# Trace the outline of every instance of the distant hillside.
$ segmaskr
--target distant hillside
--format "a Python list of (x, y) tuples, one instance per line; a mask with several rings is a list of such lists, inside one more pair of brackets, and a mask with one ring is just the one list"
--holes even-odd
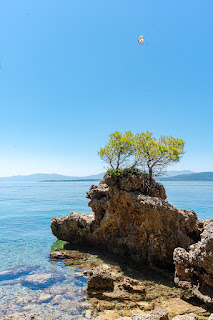
[(188, 170), (184, 170), (182, 171), (167, 171), (165, 176), (173, 177), (174, 176), (181, 175), (192, 174), (195, 172)]
[(201, 172), (199, 173), (187, 174), (179, 175), (167, 178), (163, 177), (162, 176), (161, 181), (213, 181), (213, 172)]
[(27, 176), (21, 175), (8, 177), (4, 177), (0, 178), (0, 183), (5, 182), (9, 182), (13, 183), (20, 182), (30, 182), (49, 181), (57, 181), (76, 180), (99, 180), (103, 178), (104, 173), (102, 173), (95, 175), (81, 177), (73, 176), (66, 176), (58, 174), (41, 174), (37, 173), (39, 174), (25, 175)]
[[(30, 182), (38, 182), (42, 181), (46, 182), (53, 181), (55, 182), (60, 181), (74, 181), (97, 180), (101, 180), (103, 177), (104, 173), (103, 172), (101, 173), (96, 175), (84, 176), (81, 177), (77, 176), (68, 176), (57, 174), (47, 174), (41, 173), (29, 175), (22, 175), (7, 177), (0, 177), (0, 183), (7, 182), (7, 183)], [(167, 171), (166, 174), (165, 178), (163, 177), (161, 178), (166, 180), (166, 177), (171, 177), (176, 176), (182, 174), (187, 175), (192, 173), (193, 172), (189, 170), (186, 170), (182, 171)]]

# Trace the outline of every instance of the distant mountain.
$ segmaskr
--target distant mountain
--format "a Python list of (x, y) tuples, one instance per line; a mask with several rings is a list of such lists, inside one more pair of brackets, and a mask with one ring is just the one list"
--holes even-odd
[(186, 174), (178, 175), (171, 177), (165, 178), (167, 177), (163, 177), (162, 176), (161, 181), (213, 181), (213, 172), (199, 172), (201, 173)]
[(173, 177), (174, 176), (181, 175), (192, 174), (195, 172), (188, 170), (184, 170), (182, 171), (167, 171), (165, 176)]
[(7, 177), (1, 177), (0, 179), (0, 183), (3, 182), (9, 182), (13, 183), (20, 182), (30, 182), (49, 181), (53, 181), (80, 180), (99, 180), (103, 178), (104, 173), (102, 173), (95, 175), (81, 177), (73, 176), (66, 176), (58, 174), (47, 174), (37, 173), (39, 174), (25, 175), (27, 176), (22, 175)]
[[(100, 180), (103, 178), (104, 172), (101, 173), (96, 175), (85, 176), (81, 177), (77, 176), (68, 176), (57, 174), (48, 174), (40, 173), (28, 175), (22, 175), (7, 177), (0, 177), (0, 183), (5, 182), (9, 182), (13, 183), (20, 182), (30, 182), (51, 181), (62, 181), (73, 180), (77, 181), (88, 180)], [(163, 176), (160, 180), (165, 179), (168, 177), (172, 177), (180, 175), (185, 175), (192, 174), (193, 172), (189, 170), (184, 170), (182, 171), (167, 171), (165, 176)]]

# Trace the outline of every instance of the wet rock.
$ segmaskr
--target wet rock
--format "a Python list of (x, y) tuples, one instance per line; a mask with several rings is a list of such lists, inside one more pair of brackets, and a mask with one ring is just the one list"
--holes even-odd
[(89, 259), (91, 255), (86, 253), (80, 252), (76, 250), (57, 250), (59, 251), (54, 251), (50, 253), (50, 258), (53, 259), (58, 259), (67, 260), (65, 261), (70, 262), (71, 265), (79, 264), (80, 265), (84, 263), (85, 261)]
[(83, 268), (91, 268), (100, 264), (104, 262), (95, 255), (93, 255), (89, 253), (81, 252), (77, 250), (71, 250), (59, 249), (61, 250), (54, 251), (50, 253), (50, 259), (62, 260), (65, 265), (76, 266), (74, 267)]
[(105, 175), (103, 179), (98, 186), (92, 185), (87, 195), (90, 200), (89, 205), (92, 209), (94, 213), (90, 215), (80, 215), (73, 212), (68, 216), (63, 216), (59, 218), (53, 218), (51, 224), (53, 234), (59, 239), (74, 243), (83, 243), (106, 248), (116, 254), (138, 262), (149, 263), (158, 267), (172, 265), (173, 263), (173, 252), (176, 247), (181, 247), (186, 249), (200, 239), (200, 233), (203, 231), (201, 222), (193, 211), (179, 210), (164, 200), (166, 198), (165, 191), (162, 185), (153, 181), (152, 189), (145, 175), (136, 175), (125, 175), (117, 177), (115, 176)]
[(174, 280), (177, 285), (185, 289), (186, 289), (201, 300), (206, 304), (213, 307), (213, 219), (210, 220), (204, 222), (204, 229), (201, 235), (201, 240), (194, 244), (189, 247), (189, 251), (183, 248), (176, 248), (174, 251), (175, 277)]

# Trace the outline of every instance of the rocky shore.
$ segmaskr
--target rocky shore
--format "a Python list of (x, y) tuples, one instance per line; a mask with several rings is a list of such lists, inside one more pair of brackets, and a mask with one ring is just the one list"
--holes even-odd
[[(181, 289), (175, 288), (171, 291), (182, 290), (191, 297), (199, 298), (204, 308), (213, 308), (213, 219), (206, 221), (199, 219), (193, 211), (180, 210), (169, 204), (166, 200), (166, 193), (164, 187), (153, 180), (151, 185), (146, 176), (141, 174), (111, 176), (106, 174), (98, 186), (92, 185), (87, 195), (90, 200), (89, 205), (94, 213), (88, 215), (71, 212), (69, 216), (63, 216), (52, 219), (51, 226), (53, 234), (59, 239), (77, 245), (88, 244), (93, 247), (104, 248), (116, 255), (121, 256), (128, 262), (133, 261), (138, 264), (149, 266), (156, 269), (175, 271), (174, 281)], [(136, 279), (126, 278), (116, 270), (111, 270), (105, 265), (87, 269), (88, 277), (87, 292), (90, 298), (98, 300), (97, 304), (101, 305), (101, 301), (115, 301), (131, 305), (132, 301), (136, 301), (141, 305), (140, 312), (146, 312), (147, 290), (143, 283), (138, 283)], [(155, 312), (148, 315), (134, 316), (122, 319), (166, 319), (182, 314), (195, 313), (189, 307), (186, 312), (171, 313), (172, 305), (183, 304), (180, 300), (174, 302), (173, 299), (181, 299), (185, 294), (176, 295), (168, 292), (166, 302), (161, 297), (157, 304), (167, 310), (167, 317), (164, 313), (163, 318), (156, 318)], [(188, 319), (198, 319), (200, 313), (196, 310), (195, 315), (190, 315)], [(150, 305), (148, 311), (156, 308), (156, 301), (150, 310)], [(58, 252), (55, 256), (62, 254)], [(67, 259), (64, 255), (63, 259)]]

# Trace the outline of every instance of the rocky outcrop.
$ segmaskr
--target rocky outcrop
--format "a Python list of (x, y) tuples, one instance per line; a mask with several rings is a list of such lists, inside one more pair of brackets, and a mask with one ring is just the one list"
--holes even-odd
[(200, 233), (203, 231), (201, 222), (193, 211), (179, 210), (166, 201), (166, 195), (164, 187), (153, 180), (151, 187), (149, 180), (146, 175), (138, 174), (129, 175), (111, 176), (106, 174), (98, 186), (92, 185), (87, 195), (90, 200), (89, 205), (93, 211), (92, 215), (78, 214), (73, 212), (68, 216), (63, 216), (59, 218), (53, 218), (51, 225), (53, 234), (59, 239), (74, 243), (86, 243), (105, 248), (117, 254), (139, 262), (149, 263), (156, 266), (173, 264), (173, 252), (176, 247), (181, 247), (186, 249), (200, 239)]
[(64, 216), (66, 215), (60, 216), (62, 217), (53, 218), (51, 222), (51, 228), (53, 233), (58, 239), (67, 241), (73, 243), (82, 244), (91, 243), (93, 239), (92, 234), (92, 226), (94, 225), (94, 221), (95, 219), (94, 214), (87, 215), (85, 214), (79, 214), (75, 212), (71, 212), (69, 216)]
[(114, 176), (106, 174), (98, 186), (92, 185), (87, 195), (90, 200), (89, 205), (92, 209), (93, 213), (89, 215), (72, 212), (70, 215), (52, 219), (51, 227), (53, 233), (58, 239), (79, 244), (89, 244), (98, 247), (103, 247), (116, 254), (141, 263), (148, 263), (153, 266), (162, 267), (175, 265), (175, 283), (185, 289), (209, 305), (213, 306), (213, 219), (209, 221), (200, 220), (193, 211), (179, 210), (166, 201), (166, 195), (164, 187), (153, 180), (151, 185), (146, 175), (138, 174)]
[(124, 301), (131, 300), (129, 301), (135, 300), (139, 301), (144, 300), (146, 293), (144, 286), (141, 282), (125, 276), (117, 270), (105, 264), (103, 264), (90, 270), (89, 271), (89, 277), (87, 285), (87, 292), (90, 297), (97, 297), (103, 300), (113, 300)]
[(175, 275), (175, 283), (179, 286), (183, 288), (187, 289), (191, 292), (201, 300), (207, 304), (213, 306), (213, 219), (204, 222), (204, 230), (201, 234), (201, 239), (196, 243), (191, 245), (188, 250), (181, 248), (176, 248), (174, 251)]

